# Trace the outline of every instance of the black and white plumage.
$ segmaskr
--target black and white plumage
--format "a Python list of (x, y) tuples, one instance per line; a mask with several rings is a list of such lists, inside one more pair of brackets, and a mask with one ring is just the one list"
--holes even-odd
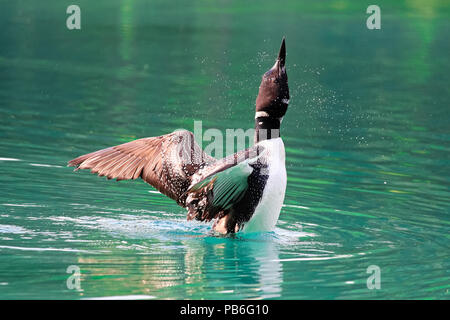
[(274, 66), (263, 75), (256, 102), (255, 125), (255, 145), (223, 159), (218, 160), (204, 153), (196, 142), (191, 132), (183, 130), (157, 137), (144, 138), (83, 155), (68, 162), (68, 166), (74, 166), (78, 169), (90, 169), (92, 173), (112, 179), (123, 180), (141, 178), (165, 195), (176, 201), (179, 205), (188, 209), (187, 220), (214, 221), (213, 229), (221, 233), (234, 233), (240, 231), (248, 232), (272, 230), (278, 219), (284, 197), (286, 185), (285, 154), (284, 145), (280, 135), (280, 126), (282, 118), (286, 112), (289, 101), (289, 91), (285, 66), (285, 42), (284, 38)]

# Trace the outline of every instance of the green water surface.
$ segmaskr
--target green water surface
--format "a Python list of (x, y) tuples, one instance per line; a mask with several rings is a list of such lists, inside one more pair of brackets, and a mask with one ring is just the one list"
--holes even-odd
[[(184, 299), (448, 299), (450, 287), (449, 95), (449, 6), (447, 1), (378, 1), (382, 15), (381, 30), (368, 30), (366, 25), (368, 1), (133, 1), (129, 0), (13, 1), (0, 0), (0, 299), (73, 299), (102, 297)], [(202, 120), (202, 130), (253, 127), (254, 103), (262, 74), (273, 64), (282, 36), (286, 36), (287, 60), (291, 102), (282, 124), (288, 179), (286, 197), (276, 229), (270, 233), (220, 238), (209, 233), (211, 225), (185, 221), (186, 211), (142, 181), (114, 182), (66, 167), (66, 162), (79, 155), (139, 138), (164, 134), (179, 128), (194, 129), (194, 121)], [(66, 29), (66, 7), (77, 3), (81, 9), (81, 30)], [(367, 288), (368, 266), (378, 266), (381, 273), (381, 289)], [(81, 273), (80, 290), (68, 288), (68, 266), (77, 266)]]

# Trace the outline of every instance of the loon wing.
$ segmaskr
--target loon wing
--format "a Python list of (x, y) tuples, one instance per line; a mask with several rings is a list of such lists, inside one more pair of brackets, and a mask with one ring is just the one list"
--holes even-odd
[(68, 162), (68, 166), (74, 166), (78, 169), (90, 169), (92, 173), (112, 179), (122, 180), (142, 178), (146, 182), (153, 186), (162, 193), (175, 200), (179, 204), (185, 207), (185, 193), (191, 184), (192, 176), (201, 169), (217, 160), (203, 152), (199, 145), (195, 142), (193, 134), (185, 129), (162, 136), (138, 139), (127, 143), (93, 152), (74, 159)]
[[(219, 212), (224, 212), (230, 209), (233, 205), (241, 200), (248, 188), (248, 177), (253, 172), (253, 168), (249, 164), (247, 160), (225, 170), (216, 173), (201, 181), (188, 189), (187, 192), (193, 198), (201, 198), (205, 197), (207, 201), (205, 208), (202, 212), (189, 212), (188, 219), (192, 219), (195, 217), (200, 220), (204, 220), (208, 221), (216, 217)], [(197, 215), (200, 213), (201, 217)]]
[(240, 227), (241, 223), (246, 221), (246, 216), (252, 213), (246, 212), (241, 212), (243, 207), (241, 202), (249, 199), (249, 195), (252, 191), (249, 185), (249, 178), (261, 165), (260, 160), (260, 154), (265, 149), (261, 146), (255, 146), (239, 152), (226, 158), (219, 160), (210, 166), (204, 168), (194, 175), (193, 182), (186, 192), (187, 196), (186, 201), (186, 206), (188, 209), (188, 220), (196, 219), (202, 221), (209, 221), (216, 218), (214, 229), (222, 233), (236, 232)]

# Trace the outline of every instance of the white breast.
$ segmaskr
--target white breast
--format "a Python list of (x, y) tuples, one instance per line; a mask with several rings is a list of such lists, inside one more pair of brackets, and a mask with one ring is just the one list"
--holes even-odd
[(285, 165), (285, 153), (284, 144), (281, 138), (277, 138), (275, 139), (265, 140), (259, 143), (259, 144), (264, 146), (268, 162), (268, 179), (266, 183), (260, 203), (258, 204), (252, 217), (244, 226), (242, 230), (244, 232), (249, 232), (272, 231), (277, 222), (284, 199), (287, 179)]

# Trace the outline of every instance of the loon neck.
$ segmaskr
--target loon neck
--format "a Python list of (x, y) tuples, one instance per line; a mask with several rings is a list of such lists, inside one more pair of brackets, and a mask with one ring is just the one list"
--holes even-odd
[(255, 131), (254, 142), (255, 144), (261, 141), (266, 140), (278, 138), (280, 137), (280, 128), (282, 117), (280, 118), (271, 117), (268, 113), (264, 112), (256, 112), (255, 117)]

